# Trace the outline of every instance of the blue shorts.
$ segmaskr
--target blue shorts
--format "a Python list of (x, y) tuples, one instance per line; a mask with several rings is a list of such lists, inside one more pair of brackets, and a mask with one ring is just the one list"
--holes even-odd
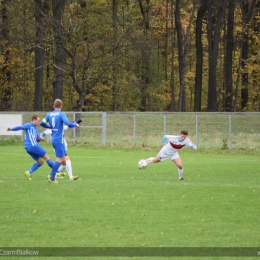
[(38, 145), (34, 145), (36, 146), (33, 146), (26, 148), (27, 153), (35, 160), (37, 161), (39, 158), (43, 158), (46, 153), (46, 150), (40, 146)]
[(64, 143), (56, 142), (58, 143), (54, 142), (52, 144), (54, 148), (56, 156), (56, 157), (61, 158), (63, 158), (66, 154), (66, 150), (65, 145)]

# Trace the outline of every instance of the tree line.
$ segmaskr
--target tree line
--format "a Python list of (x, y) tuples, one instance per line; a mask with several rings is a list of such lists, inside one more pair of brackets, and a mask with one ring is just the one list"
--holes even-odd
[(64, 100), (64, 109), (78, 111), (176, 111), (180, 112), (191, 111), (224, 111), (228, 112), (241, 111), (260, 111), (260, 92), (258, 84), (260, 77), (259, 58), (260, 4), (259, 0), (82, 0), (1, 0), (0, 43), (0, 64), (1, 68), (0, 89), (1, 104), (0, 111), (43, 111), (52, 109), (53, 99), (60, 98)]

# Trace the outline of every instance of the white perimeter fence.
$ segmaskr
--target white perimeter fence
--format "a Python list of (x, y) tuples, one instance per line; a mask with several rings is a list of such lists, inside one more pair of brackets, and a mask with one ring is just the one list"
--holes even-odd
[[(164, 112), (68, 112), (66, 113), (70, 121), (75, 121), (80, 118), (83, 120), (80, 129), (72, 129), (65, 132), (65, 139), (69, 142), (109, 145), (130, 146), (160, 146), (164, 134), (171, 134), (178, 135), (181, 130), (185, 129), (189, 131), (189, 137), (199, 148), (240, 149), (259, 149), (260, 145), (260, 113), (256, 112), (238, 113), (204, 113)], [(0, 138), (7, 138), (11, 135), (20, 135), (23, 141), (23, 136), (22, 131), (16, 132), (7, 132), (5, 128), (17, 126), (31, 121), (32, 115), (36, 114), (43, 118), (47, 112), (0, 112)], [(41, 126), (39, 132), (44, 130)]]

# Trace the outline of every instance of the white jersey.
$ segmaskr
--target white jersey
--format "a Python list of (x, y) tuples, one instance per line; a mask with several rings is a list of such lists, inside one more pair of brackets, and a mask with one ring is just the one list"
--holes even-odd
[(169, 158), (172, 160), (179, 158), (180, 158), (178, 152), (179, 150), (185, 146), (187, 146), (191, 148), (193, 148), (194, 144), (190, 141), (190, 139), (186, 137), (184, 140), (181, 140), (179, 136), (169, 135), (165, 135), (163, 141), (164, 144), (166, 140), (168, 142), (160, 151), (157, 156), (160, 161), (163, 161)]
[(165, 135), (165, 137), (168, 141), (168, 143), (174, 150), (178, 150), (184, 147), (185, 146), (191, 147), (192, 149), (193, 145), (193, 144), (187, 136), (184, 140), (181, 140), (179, 136), (169, 135)]
[[(63, 141), (65, 146), (66, 152), (67, 150), (67, 143), (64, 137), (64, 132), (66, 129), (67, 131), (69, 127), (66, 125), (64, 125), (63, 128)], [(52, 134), (52, 130), (47, 128), (47, 129), (44, 130), (45, 135), (49, 135), (50, 137)]]

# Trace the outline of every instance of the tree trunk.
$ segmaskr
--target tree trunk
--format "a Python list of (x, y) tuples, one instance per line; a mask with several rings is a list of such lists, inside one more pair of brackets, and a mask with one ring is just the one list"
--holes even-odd
[(249, 39), (248, 35), (249, 31), (248, 25), (252, 17), (253, 13), (256, 3), (257, 0), (252, 0), (252, 3), (250, 9), (249, 6), (249, 0), (243, 0), (241, 3), (242, 12), (244, 28), (245, 28), (242, 37), (243, 42), (242, 55), (242, 79), (241, 100), (241, 107), (242, 111), (246, 110), (247, 109), (248, 101), (248, 71), (247, 67), (248, 53), (249, 52), (248, 47), (249, 43)]
[(224, 14), (227, 1), (228, 0), (221, 0), (218, 7), (217, 8), (215, 7), (217, 9), (217, 13), (213, 15), (212, 11), (214, 7), (214, 3), (213, 4), (211, 0), (208, 0), (208, 33), (209, 55), (209, 66), (208, 89), (208, 101), (207, 110), (208, 112), (212, 112), (216, 111), (217, 107), (217, 92), (216, 87), (217, 89), (216, 80), (216, 73), (218, 53), (218, 46), (220, 38), (220, 34), (221, 26)]
[(227, 112), (231, 112), (233, 108), (232, 109), (233, 91), (233, 81), (232, 74), (233, 76), (232, 65), (233, 56), (234, 38), (233, 34), (234, 24), (234, 13), (236, 1), (234, 0), (228, 0), (228, 19), (227, 17), (228, 22), (227, 27), (226, 42), (226, 47), (225, 68), (225, 111)]
[[(175, 49), (176, 35), (176, 31), (174, 27), (172, 31), (171, 40), (171, 78), (170, 80), (171, 96), (170, 110), (171, 112), (175, 111), (175, 82), (174, 61)], [(174, 11), (173, 13), (174, 0), (171, 0), (171, 23), (172, 27), (173, 27), (174, 21)]]
[(63, 80), (64, 72), (65, 53), (64, 49), (65, 43), (65, 38), (63, 34), (62, 21), (62, 15), (64, 8), (65, 4), (65, 0), (52, 0), (53, 18), (54, 29), (55, 37), (55, 45), (56, 49), (54, 65), (54, 75), (52, 80), (53, 88), (53, 101), (57, 98), (63, 99)]
[(241, 106), (242, 110), (245, 110), (247, 108), (248, 102), (248, 72), (247, 68), (248, 52), (248, 42), (249, 38), (248, 37), (248, 33), (245, 33), (243, 39), (242, 59), (242, 80), (241, 99)]
[(9, 56), (10, 52), (9, 47), (9, 28), (8, 15), (8, 11), (6, 7), (8, 1), (7, 0), (3, 0), (1, 4), (2, 6), (2, 24), (0, 32), (1, 34), (1, 39), (2, 59), (2, 73), (3, 81), (2, 79), (3, 85), (3, 98), (2, 96), (3, 104), (3, 110), (6, 111), (10, 111), (12, 107), (11, 84), (11, 73), (9, 65), (10, 60)]
[(35, 48), (35, 81), (34, 102), (34, 110), (37, 111), (41, 111), (42, 109), (42, 101), (43, 85), (43, 81), (45, 54), (44, 48), (45, 30), (45, 23), (44, 21), (46, 20), (45, 16), (47, 15), (48, 11), (48, 6), (46, 0), (42, 3), (42, 0), (35, 0), (35, 17), (36, 27)]
[(180, 16), (180, 11), (181, 9), (180, 4), (180, 0), (176, 0), (175, 10), (174, 15), (175, 13), (175, 23), (177, 34), (178, 51), (179, 71), (180, 88), (179, 95), (178, 111), (186, 111), (186, 89), (185, 82), (186, 62), (186, 58), (188, 51), (188, 37), (190, 34), (191, 25), (194, 17), (195, 12), (196, 0), (193, 0), (192, 7), (192, 12), (191, 14), (189, 23), (187, 27), (186, 32), (183, 32), (182, 24)]
[(118, 4), (118, 0), (113, 0), (112, 3), (112, 7), (113, 11), (112, 15), (113, 25), (113, 111), (117, 111), (118, 109), (118, 104), (117, 99), (118, 95), (117, 91), (118, 79), (118, 25), (117, 18)]
[(146, 0), (146, 8), (144, 8), (142, 1), (143, 0), (137, 0), (139, 1), (139, 5), (143, 19), (144, 29), (144, 34), (145, 44), (142, 48), (141, 53), (142, 51), (142, 74), (141, 79), (142, 77), (141, 84), (142, 84), (141, 89), (141, 111), (146, 111), (147, 109), (147, 90), (149, 86), (151, 80), (150, 79), (150, 50), (149, 43), (150, 21), (149, 14), (150, 4), (150, 0)]
[(176, 0), (175, 13), (175, 21), (177, 36), (178, 51), (179, 71), (179, 78), (180, 82), (179, 97), (178, 110), (179, 112), (184, 111), (186, 111), (186, 106), (185, 79), (185, 74), (186, 62), (184, 52), (184, 46), (182, 26), (180, 16), (180, 0)]
[(168, 79), (168, 49), (169, 33), (169, 18), (168, 20), (169, 12), (169, 0), (166, 0), (166, 16), (165, 33), (165, 47), (164, 64), (164, 68), (165, 80), (167, 83)]
[(202, 24), (204, 15), (206, 11), (206, 0), (201, 0), (201, 4), (198, 11), (197, 15), (196, 24), (196, 66), (195, 87), (194, 107), (194, 111), (196, 111), (200, 112), (201, 110), (202, 87), (203, 64), (203, 55), (202, 34)]
[[(253, 96), (253, 100), (252, 105), (253, 109), (258, 108), (259, 111), (259, 89), (258, 82), (260, 78), (259, 71), (259, 67), (258, 52), (259, 52), (258, 45), (258, 39), (255, 39), (255, 37), (251, 37), (250, 40), (253, 46), (254, 46), (252, 49), (252, 54), (255, 58), (253, 62), (252, 79), (252, 89), (254, 94)], [(255, 35), (259, 35), (260, 31), (260, 23), (258, 15), (260, 10), (260, 2), (258, 2), (258, 5), (256, 5), (254, 13), (253, 22), (253, 30)]]

